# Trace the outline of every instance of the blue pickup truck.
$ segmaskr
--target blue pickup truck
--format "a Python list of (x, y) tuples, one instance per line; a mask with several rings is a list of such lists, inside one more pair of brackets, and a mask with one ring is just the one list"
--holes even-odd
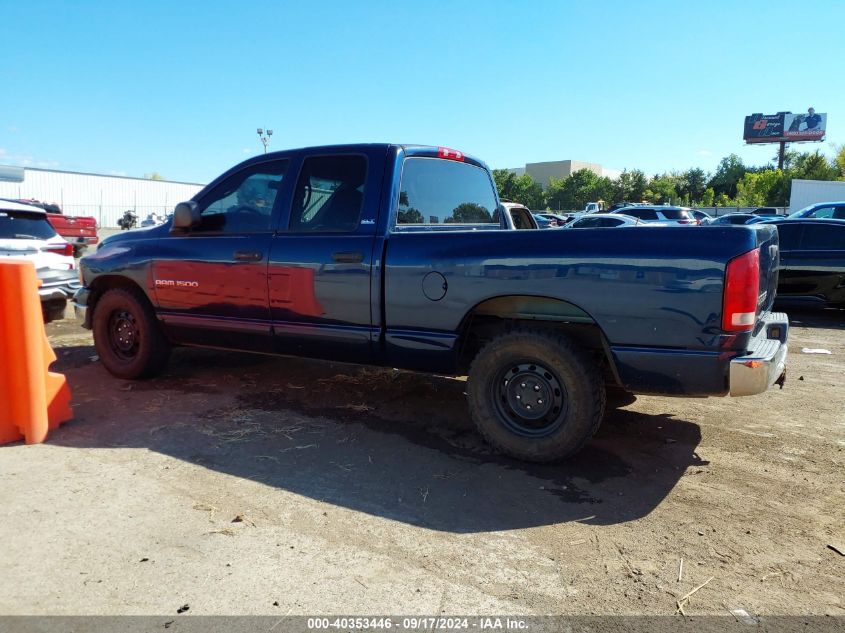
[(635, 230), (587, 229), (580, 231), (508, 230), (489, 169), (481, 161), (452, 149), (394, 144), (362, 144), (281, 151), (250, 159), (224, 173), (188, 202), (180, 203), (164, 225), (114, 235), (81, 261), (83, 287), (74, 298), (84, 326), (92, 330), (101, 363), (115, 376), (134, 379), (153, 375), (165, 367), (172, 345), (193, 345), (318, 358), (468, 377), (468, 407), (480, 433), (499, 450), (523, 460), (546, 461), (570, 457), (592, 437), (604, 416), (607, 389), (692, 397), (758, 394), (784, 378), (788, 327), (787, 316), (770, 311), (777, 287), (778, 239), (775, 227), (687, 227)]

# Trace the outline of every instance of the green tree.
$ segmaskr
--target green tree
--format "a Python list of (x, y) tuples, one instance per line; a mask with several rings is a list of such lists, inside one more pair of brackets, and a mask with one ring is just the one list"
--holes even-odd
[(572, 173), (569, 177), (562, 179), (552, 178), (546, 192), (546, 197), (549, 208), (563, 210), (574, 210), (583, 209), (588, 202), (613, 200), (614, 194), (614, 184), (609, 178), (601, 177), (586, 168)]
[(679, 185), (679, 194), (686, 199), (689, 204), (695, 204), (701, 201), (707, 188), (707, 176), (703, 170), (699, 168), (692, 168), (683, 173), (682, 180)]
[(495, 169), (493, 172), (493, 176), (498, 192), (499, 198), (503, 200), (511, 200), (516, 187), (516, 176), (513, 172), (503, 169)]
[(730, 198), (734, 198), (737, 193), (737, 185), (748, 170), (739, 156), (735, 154), (731, 154), (721, 160), (717, 169), (708, 184), (718, 196), (723, 194)]
[(462, 203), (452, 211), (452, 215), (445, 219), (443, 223), (487, 223), (493, 221), (492, 214), (482, 206), (476, 203)]
[(143, 178), (156, 181), (162, 181), (165, 179), (157, 172), (153, 172), (151, 173), (145, 174)]
[(818, 150), (811, 153), (803, 153), (797, 156), (789, 171), (792, 178), (812, 180), (835, 180), (839, 175), (838, 167), (833, 164)]
[(709, 207), (714, 206), (715, 192), (711, 187), (707, 187), (700, 201), (701, 206)]
[(776, 169), (768, 169), (754, 173), (746, 173), (737, 185), (737, 195), (735, 201), (735, 205), (752, 207), (761, 206), (785, 206), (780, 202), (784, 191), (784, 182), (788, 180), (788, 175)]
[(399, 210), (397, 214), (397, 220), (399, 224), (424, 224), (424, 219), (420, 211), (414, 208), (410, 208), (406, 210)]
[(845, 180), (845, 143), (837, 147), (834, 147), (836, 154), (833, 161), (838, 171), (838, 180)]
[(640, 202), (644, 199), (645, 191), (647, 187), (647, 179), (644, 173), (639, 170), (635, 169), (631, 171), (624, 170), (617, 181), (613, 182), (611, 198), (613, 202)]
[(513, 201), (524, 205), (530, 209), (534, 209), (538, 210), (545, 209), (545, 198), (542, 186), (538, 183), (530, 176), (526, 174), (515, 179)]
[(645, 193), (647, 199), (651, 202), (659, 204), (677, 202), (680, 197), (678, 191), (679, 177), (671, 174), (664, 174), (662, 175), (656, 175), (649, 181), (648, 188)]

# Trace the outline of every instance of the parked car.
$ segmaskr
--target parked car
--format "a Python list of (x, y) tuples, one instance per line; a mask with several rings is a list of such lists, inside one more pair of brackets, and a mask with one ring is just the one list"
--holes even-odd
[(154, 226), (161, 224), (165, 221), (164, 217), (156, 213), (151, 213), (141, 222), (140, 226), (143, 228)]
[(87, 247), (98, 243), (98, 227), (96, 218), (89, 216), (72, 216), (63, 214), (61, 207), (53, 203), (46, 203), (36, 200), (21, 199), (16, 202), (42, 208), (47, 214), (47, 219), (59, 235), (72, 244), (74, 257), (80, 257)]
[(228, 170), (176, 210), (164, 225), (116, 233), (80, 261), (84, 286), (74, 298), (85, 327), (90, 328), (102, 366), (125, 380), (152, 375), (164, 369), (172, 346), (182, 344), (318, 358), (469, 377), (466, 388), (470, 413), (481, 435), (509, 456), (535, 461), (562, 459), (576, 453), (594, 434), (603, 419), (607, 382), (629, 392), (692, 396), (752, 395), (763, 392), (783, 377), (787, 355), (788, 319), (771, 311), (777, 276), (777, 230), (773, 227), (725, 229), (715, 243), (711, 232), (674, 226), (653, 230), (605, 231), (509, 231), (495, 215), (499, 205), (493, 178), (483, 161), (448, 148), (384, 144), (358, 144), (279, 151), (254, 157)]
[(557, 222), (546, 218), (539, 214), (532, 214), (539, 228), (544, 229), (553, 228), (557, 228)]
[[(522, 204), (509, 202), (502, 202), (500, 206), (505, 209), (504, 220), (507, 230), (513, 230), (536, 229), (540, 228), (537, 220), (534, 214), (532, 214), (528, 208)], [(494, 219), (498, 220), (497, 213), (494, 213)]]
[(782, 302), (797, 302), (845, 308), (845, 219), (806, 219), (782, 219), (772, 223), (778, 228), (780, 245), (780, 260), (777, 293), (777, 299)]
[(697, 225), (698, 223), (691, 213), (692, 209), (683, 207), (665, 206), (638, 206), (634, 207), (627, 207), (614, 211), (613, 214), (622, 214), (637, 218), (642, 222), (659, 222), (668, 224), (685, 225)]
[(565, 215), (547, 212), (541, 212), (539, 213), (534, 213), (535, 217), (541, 217), (550, 221), (552, 227), (563, 227), (573, 220), (572, 216)]
[(47, 213), (39, 207), (0, 199), (0, 258), (9, 257), (25, 259), (31, 261), (42, 284), (38, 291), (41, 299), (42, 309), (45, 323), (63, 317), (67, 301), (80, 287), (76, 265), (73, 255), (73, 245), (61, 237), (47, 220)]
[(611, 213), (620, 209), (631, 207), (642, 206), (642, 203), (628, 202), (618, 202), (613, 204), (607, 209), (606, 213)]
[(598, 228), (630, 227), (637, 226), (668, 226), (668, 223), (654, 222), (646, 223), (639, 219), (631, 216), (617, 213), (610, 214), (594, 214), (584, 215), (574, 220), (563, 228), (571, 229)]
[(779, 215), (777, 208), (773, 207), (760, 207), (755, 209), (752, 213), (759, 216), (774, 217)]
[(705, 212), (699, 210), (691, 209), (690, 208), (690, 212), (699, 225), (708, 225), (712, 222), (714, 218)]
[(710, 221), (709, 225), (741, 225), (763, 221), (766, 218), (747, 213), (730, 213), (715, 218)]
[(790, 219), (816, 218), (823, 219), (827, 218), (834, 219), (845, 219), (845, 200), (838, 202), (827, 202), (810, 205), (787, 216)]

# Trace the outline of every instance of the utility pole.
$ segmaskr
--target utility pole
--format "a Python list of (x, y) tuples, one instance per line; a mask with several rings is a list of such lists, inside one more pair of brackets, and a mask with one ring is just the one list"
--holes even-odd
[(270, 138), (273, 133), (273, 129), (266, 129), (266, 136), (263, 128), (258, 128), (257, 131), (260, 140), (264, 147), (264, 153), (266, 154), (268, 150), (268, 146)]
[(785, 152), (786, 142), (781, 140), (779, 144), (778, 161), (778, 170), (783, 171), (784, 165)]

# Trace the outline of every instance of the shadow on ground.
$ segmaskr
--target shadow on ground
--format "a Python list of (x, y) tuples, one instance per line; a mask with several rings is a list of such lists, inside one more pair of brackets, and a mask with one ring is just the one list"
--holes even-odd
[(562, 464), (537, 465), (516, 461), (496, 453), (477, 436), (467, 413), (463, 380), (312, 361), (193, 349), (177, 349), (165, 376), (135, 383), (112, 378), (93, 358), (92, 346), (56, 347), (59, 360), (53, 368), (66, 374), (74, 392), (76, 420), (50, 433), (49, 443), (80, 448), (145, 448), (209, 468), (347, 508), (430, 529), (459, 533), (493, 531), (549, 525), (572, 521), (601, 525), (627, 522), (649, 514), (665, 498), (688, 469), (707, 465), (695, 453), (701, 437), (698, 425), (666, 415), (647, 415), (625, 409), (610, 410), (595, 439), (576, 457)]

